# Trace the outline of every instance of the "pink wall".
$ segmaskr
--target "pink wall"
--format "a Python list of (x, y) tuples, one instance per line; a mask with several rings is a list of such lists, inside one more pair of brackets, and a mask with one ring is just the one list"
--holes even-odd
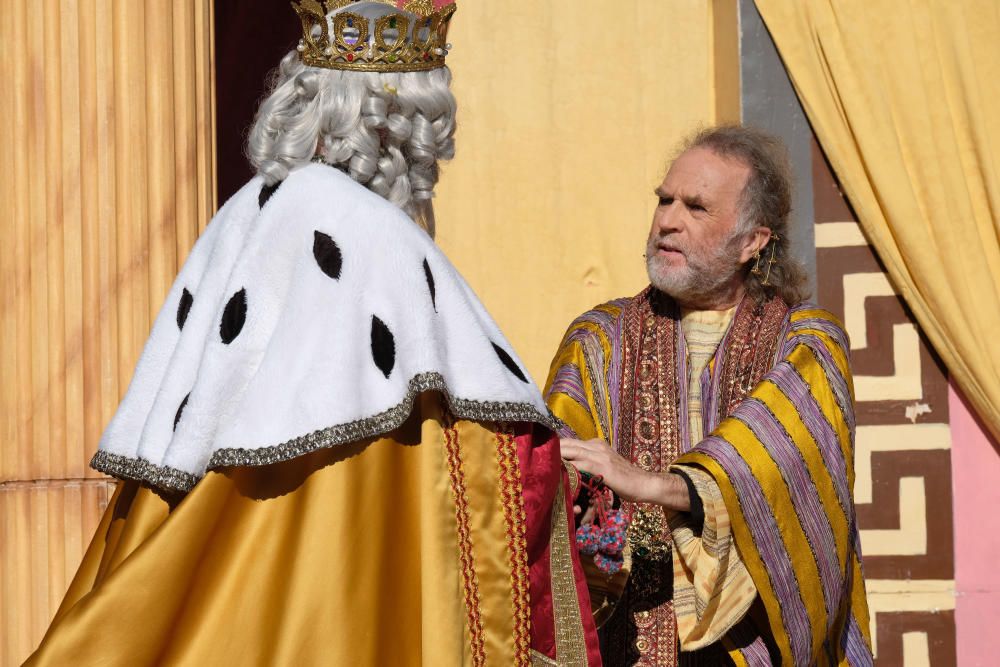
[(952, 384), (949, 394), (950, 423), (952, 439), (952, 466), (954, 496), (956, 568), (956, 618), (957, 664), (963, 667), (1000, 665), (1000, 631), (996, 628), (1000, 617), (1000, 501), (1000, 449), (984, 432)]

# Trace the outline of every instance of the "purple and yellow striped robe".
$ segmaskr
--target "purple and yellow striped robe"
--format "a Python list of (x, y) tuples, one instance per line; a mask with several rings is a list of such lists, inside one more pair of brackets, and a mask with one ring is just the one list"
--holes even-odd
[[(869, 622), (853, 498), (855, 417), (847, 335), (834, 316), (807, 303), (787, 310), (782, 303), (773, 335), (774, 354), (740, 400), (720, 408), (724, 364), (741, 352), (730, 330), (701, 378), (705, 435), (693, 449), (685, 431), (678, 440), (680, 455), (673, 465), (696, 467), (708, 473), (720, 489), (732, 526), (733, 538), (766, 612), (766, 621), (748, 618), (720, 641), (714, 654), (724, 650), (736, 664), (871, 665)], [(604, 439), (619, 451), (629, 452), (622, 424), (634, 406), (623, 404), (629, 369), (629, 348), (637, 344), (626, 315), (639, 300), (650, 300), (648, 290), (631, 299), (620, 299), (598, 306), (572, 322), (554, 359), (546, 387), (546, 398), (552, 411), (566, 424), (562, 436)], [(676, 325), (672, 361), (675, 386), (683, 388), (677, 400), (684, 404), (687, 384), (683, 335)], [(699, 662), (698, 654), (680, 653), (680, 664)], [(752, 307), (748, 299), (739, 308), (730, 329), (737, 325), (740, 309)], [(608, 662), (617, 663), (618, 656), (604, 656)]]

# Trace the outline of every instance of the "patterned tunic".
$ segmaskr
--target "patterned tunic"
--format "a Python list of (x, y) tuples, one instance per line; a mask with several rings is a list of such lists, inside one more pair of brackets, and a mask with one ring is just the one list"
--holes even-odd
[[(758, 305), (747, 299), (739, 305), (715, 353), (698, 377), (701, 425), (689, 418), (688, 351), (678, 307), (665, 296), (649, 288), (633, 298), (615, 300), (591, 310), (572, 323), (552, 364), (545, 397), (552, 411), (565, 422), (563, 436), (603, 439), (638, 467), (657, 472), (676, 469), (690, 476), (705, 507), (705, 526), (700, 532), (681, 514), (668, 514), (659, 506), (624, 503), (633, 520), (630, 527), (631, 573), (616, 611), (602, 628), (602, 653), (606, 665), (716, 664), (732, 660), (739, 664), (871, 664), (868, 618), (851, 490), (853, 478), (853, 400), (845, 333), (830, 314), (805, 304), (790, 309), (778, 299)], [(749, 574), (742, 585), (737, 561)], [(716, 624), (720, 607), (729, 617)]]

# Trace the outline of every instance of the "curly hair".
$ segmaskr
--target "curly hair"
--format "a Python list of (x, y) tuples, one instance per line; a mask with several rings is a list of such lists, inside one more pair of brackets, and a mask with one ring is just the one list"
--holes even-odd
[(318, 157), (401, 208), (433, 235), (433, 211), (429, 203), (439, 176), (438, 161), (454, 157), (456, 102), (449, 88), (451, 72), (445, 67), (419, 72), (387, 73), (351, 72), (303, 65), (296, 50), (286, 55), (272, 76), (271, 90), (260, 105), (248, 138), (247, 153), (251, 164), (269, 185), (284, 179), (291, 170)]
[(701, 130), (684, 143), (683, 151), (695, 148), (705, 148), (722, 157), (736, 159), (751, 169), (740, 198), (740, 214), (736, 234), (748, 234), (756, 227), (765, 227), (771, 230), (773, 237), (761, 252), (762, 269), (773, 255), (775, 261), (771, 266), (767, 285), (763, 284), (763, 276), (753, 273), (750, 261), (744, 267), (746, 292), (759, 303), (778, 294), (788, 305), (795, 305), (809, 298), (808, 278), (802, 266), (790, 253), (789, 225), (792, 197), (792, 179), (787, 151), (779, 139), (759, 129), (740, 125), (722, 125)]

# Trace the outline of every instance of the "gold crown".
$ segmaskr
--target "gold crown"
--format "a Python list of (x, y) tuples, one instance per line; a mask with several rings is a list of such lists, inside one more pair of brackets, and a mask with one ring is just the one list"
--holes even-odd
[(296, 46), (302, 60), (306, 65), (335, 69), (372, 72), (391, 72), (424, 71), (444, 66), (448, 51), (447, 34), (450, 20), (456, 9), (454, 2), (435, 10), (435, 0), (410, 0), (401, 9), (395, 0), (293, 0), (291, 4), (299, 16), (303, 26), (303, 37)]

